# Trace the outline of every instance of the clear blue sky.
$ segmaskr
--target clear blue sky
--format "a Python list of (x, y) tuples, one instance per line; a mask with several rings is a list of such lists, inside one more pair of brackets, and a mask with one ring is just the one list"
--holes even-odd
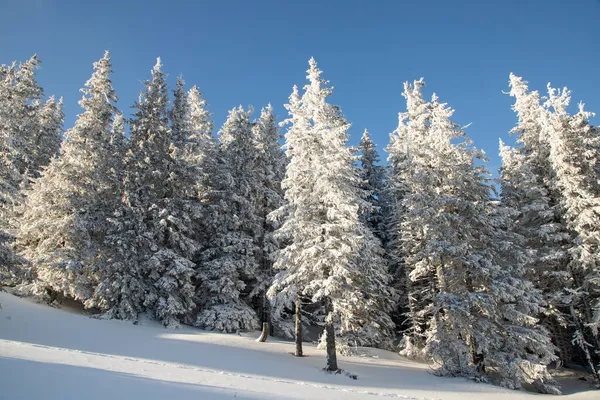
[(304, 85), (308, 58), (314, 56), (327, 79), (336, 87), (332, 102), (341, 106), (346, 117), (353, 123), (351, 144), (356, 144), (364, 128), (368, 128), (381, 149), (387, 145), (388, 135), (397, 126), (397, 113), (403, 110), (402, 82), (425, 77), (427, 97), (434, 91), (456, 110), (455, 121), (461, 124), (472, 123), (467, 132), (490, 157), (489, 169), (495, 171), (499, 165), (497, 146), (499, 136), (506, 139), (517, 118), (511, 110), (511, 98), (505, 94), (510, 71), (525, 77), (533, 88), (544, 91), (546, 82), (572, 89), (574, 103), (583, 100), (591, 111), (600, 111), (600, 0), (454, 0), (424, 1), (286, 0), (138, 1), (2, 0), (0, 4), (0, 63), (26, 59), (36, 52), (44, 62), (38, 78), (46, 93), (65, 97), (66, 129), (72, 126), (79, 109), (79, 89), (90, 76), (93, 62), (101, 57), (105, 49), (111, 50), (114, 70), (113, 81), (120, 99), (119, 106), (127, 115), (142, 87), (140, 82), (148, 78), (156, 57), (161, 56), (171, 84), (182, 73), (188, 86), (196, 84), (205, 95), (218, 127), (223, 123), (229, 109), (239, 104), (254, 105), (257, 110), (271, 101), (280, 118), (284, 117), (284, 104), (294, 84)]

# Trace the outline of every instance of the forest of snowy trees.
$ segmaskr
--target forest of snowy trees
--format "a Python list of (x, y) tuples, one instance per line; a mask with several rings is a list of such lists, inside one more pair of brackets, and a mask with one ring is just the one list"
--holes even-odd
[(142, 312), (172, 329), (182, 324), (225, 332), (259, 329), (266, 321), (275, 335), (297, 339), (296, 355), (302, 355), (301, 340), (319, 331), (319, 344), (328, 350), (326, 370), (337, 371), (336, 352), (349, 353), (358, 345), (401, 351), (404, 356), (431, 362), (439, 375), (464, 376), (513, 388), (532, 388), (545, 393), (561, 393), (550, 372), (557, 365), (584, 367), (600, 386), (600, 129), (587, 122), (592, 115), (581, 104), (576, 114), (569, 111), (570, 91), (548, 87), (546, 96), (528, 88), (527, 82), (511, 73), (509, 85), (517, 122), (511, 133), (517, 139), (514, 147), (499, 143), (502, 162), (499, 181), (492, 179), (483, 154), (452, 119), (454, 111), (434, 94), (430, 99), (423, 96), (424, 79), (403, 85), (406, 104), (387, 146), (387, 163), (382, 163), (367, 130), (356, 148), (348, 145), (350, 125), (339, 107), (328, 102), (332, 90), (311, 58), (304, 88), (294, 86), (287, 105), (288, 117), (279, 125), (270, 104), (255, 115), (253, 108), (234, 107), (216, 136), (207, 103), (197, 86), (187, 89), (181, 77), (170, 91), (160, 58), (144, 83), (130, 119), (120, 113), (111, 80), (112, 64), (107, 51), (82, 89), (81, 111), (73, 127), (63, 132), (62, 100), (45, 96), (35, 77), (39, 59), (0, 66), (0, 284), (20, 294), (37, 297), (50, 303), (73, 300), (100, 317), (136, 320)]

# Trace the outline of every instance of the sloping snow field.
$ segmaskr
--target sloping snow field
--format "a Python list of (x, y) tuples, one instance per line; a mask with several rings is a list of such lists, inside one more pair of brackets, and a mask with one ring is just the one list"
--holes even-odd
[[(440, 378), (429, 374), (427, 366), (404, 359), (393, 352), (364, 348), (365, 355), (339, 358), (340, 367), (359, 376), (357, 381), (343, 375), (329, 375), (320, 370), (325, 364), (324, 353), (309, 345), (304, 346), (308, 357), (296, 358), (291, 355), (294, 344), (270, 338), (265, 344), (254, 341), (259, 332), (241, 335), (212, 333), (190, 328), (170, 331), (151, 322), (142, 322), (137, 325), (124, 321), (93, 319), (79, 313), (56, 309), (0, 292), (0, 398), (8, 400), (49, 400), (84, 399), (89, 400), (178, 399), (365, 399), (389, 398), (408, 399), (526, 399), (558, 398), (517, 391), (513, 391), (486, 384), (479, 384), (460, 378)], [(587, 383), (571, 378), (564, 381), (568, 399), (599, 399), (600, 393), (589, 389)]]

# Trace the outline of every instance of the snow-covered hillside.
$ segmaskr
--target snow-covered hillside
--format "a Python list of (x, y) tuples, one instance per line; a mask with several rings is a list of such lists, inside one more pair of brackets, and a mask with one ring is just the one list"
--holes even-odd
[[(540, 398), (540, 395), (518, 392), (456, 378), (440, 378), (429, 374), (427, 366), (406, 360), (393, 353), (380, 350), (366, 349), (363, 357), (340, 357), (340, 367), (359, 376), (357, 381), (343, 375), (330, 375), (323, 372), (325, 353), (306, 345), (306, 358), (296, 358), (290, 355), (294, 344), (270, 338), (265, 344), (253, 341), (258, 334), (219, 334), (188, 328), (172, 331), (143, 320), (138, 326), (126, 321), (92, 319), (78, 313), (55, 309), (4, 293), (0, 293), (0, 397), (7, 400), (54, 399), (166, 399), (241, 399), (290, 398), (365, 399), (382, 397), (406, 399), (491, 399)], [(572, 380), (562, 383), (568, 399), (595, 399), (598, 391), (585, 391), (585, 383)]]

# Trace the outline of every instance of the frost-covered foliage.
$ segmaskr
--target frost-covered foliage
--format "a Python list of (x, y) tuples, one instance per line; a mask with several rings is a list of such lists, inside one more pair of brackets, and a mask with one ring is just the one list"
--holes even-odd
[(12, 84), (14, 73), (14, 66), (1, 65), (0, 68), (0, 275), (0, 281), (3, 283), (7, 282), (12, 278), (18, 263), (14, 253), (11, 248), (10, 244), (14, 237), (6, 232), (9, 228), (8, 220), (19, 198), (19, 188), (18, 184), (21, 180), (21, 175), (13, 162), (11, 155), (14, 150), (10, 126), (11, 120), (11, 111), (10, 104)]
[(510, 95), (515, 98), (514, 110), (518, 116), (518, 124), (510, 133), (517, 135), (518, 148), (511, 149), (501, 144), (501, 153), (503, 160), (501, 180), (503, 203), (517, 210), (519, 214), (516, 227), (519, 233), (525, 237), (527, 247), (533, 253), (527, 266), (527, 274), (544, 293), (549, 306), (549, 311), (556, 313), (553, 318), (562, 319), (560, 313), (565, 311), (564, 289), (570, 287), (570, 277), (566, 270), (568, 259), (566, 248), (569, 236), (561, 219), (557, 203), (557, 193), (550, 183), (549, 145), (542, 133), (542, 119), (544, 112), (540, 105), (540, 95), (536, 92), (528, 92), (527, 83), (520, 78), (510, 74)]
[(256, 313), (250, 306), (247, 300), (249, 292), (247, 284), (255, 275), (259, 267), (256, 257), (258, 250), (257, 236), (261, 222), (258, 213), (256, 188), (258, 184), (254, 171), (256, 163), (256, 152), (254, 146), (250, 117), (252, 110), (245, 111), (241, 106), (231, 110), (227, 120), (220, 132), (220, 144), (215, 161), (208, 172), (210, 192), (206, 194), (207, 205), (204, 217), (207, 229), (210, 234), (207, 245), (201, 255), (197, 272), (200, 283), (197, 294), (200, 310), (195, 324), (201, 327), (229, 332), (258, 328), (258, 319)]
[(570, 92), (565, 89), (561, 91), (552, 88), (548, 84), (548, 100), (545, 105), (548, 111), (545, 115), (543, 133), (549, 143), (549, 160), (553, 171), (552, 184), (561, 194), (560, 205), (564, 214), (563, 218), (573, 237), (569, 250), (569, 269), (573, 277), (574, 293), (570, 303), (574, 323), (578, 329), (573, 341), (584, 351), (589, 365), (594, 373), (596, 379), (600, 384), (600, 219), (600, 183), (597, 169), (600, 156), (600, 137), (587, 120), (595, 114), (585, 111), (583, 104), (579, 104), (579, 111), (574, 115), (569, 114), (566, 109), (570, 100)]
[(52, 98), (42, 105), (43, 91), (35, 79), (35, 72), (40, 63), (36, 55), (29, 60), (20, 64), (0, 65), (0, 242), (0, 282), (11, 284), (16, 282), (16, 273), (22, 274), (22, 270), (17, 266), (25, 261), (14, 253), (9, 244), (13, 239), (14, 230), (10, 223), (14, 215), (15, 207), (22, 201), (24, 188), (28, 185), (31, 178), (38, 177), (42, 169), (50, 162), (50, 158), (58, 151), (63, 120), (62, 101), (57, 102)]
[(62, 99), (58, 103), (51, 97), (45, 104), (42, 102), (43, 90), (36, 81), (36, 71), (41, 63), (35, 54), (31, 59), (18, 65), (14, 63), (10, 66), (2, 66), (0, 75), (2, 82), (3, 101), (1, 106), (2, 120), (1, 124), (3, 146), (9, 146), (10, 150), (8, 157), (21, 176), (21, 182), (13, 182), (17, 187), (27, 183), (27, 177), (37, 178), (41, 171), (49, 162), (51, 157), (58, 151), (63, 120), (62, 107)]
[(511, 211), (491, 201), (492, 186), (487, 181), (488, 172), (474, 161), (484, 155), (474, 148), (465, 133), (450, 120), (453, 112), (434, 95), (430, 102), (425, 102), (420, 91), (424, 84), (421, 79), (412, 85), (406, 84), (404, 95), (407, 100), (407, 112), (401, 117), (396, 139), (390, 147), (391, 157), (404, 163), (404, 195), (401, 200), (404, 211), (401, 228), (406, 271), (408, 277), (409, 315), (413, 328), (407, 332), (405, 355), (430, 357), (437, 365), (439, 374), (477, 376), (485, 380), (489, 371), (499, 375), (503, 386), (517, 388), (526, 383), (535, 384), (540, 391), (554, 393), (559, 392), (545, 366), (554, 359), (554, 348), (545, 329), (538, 327), (536, 317), (543, 309), (542, 295), (523, 276), (524, 255), (519, 250), (520, 237), (512, 231)]
[(89, 301), (93, 296), (94, 271), (103, 263), (102, 246), (107, 227), (106, 220), (114, 208), (115, 180), (111, 173), (116, 155), (111, 148), (110, 139), (117, 98), (110, 80), (111, 66), (108, 51), (103, 58), (94, 64), (94, 73), (82, 90), (83, 96), (79, 103), (84, 110), (73, 127), (67, 133), (61, 149), (61, 156), (53, 160), (28, 192), (26, 200), (17, 219), (17, 246), (23, 256), (32, 263), (28, 274), (34, 279), (34, 291), (39, 295), (64, 296), (83, 302)]
[(386, 209), (383, 203), (383, 200), (386, 182), (385, 168), (379, 164), (380, 160), (375, 144), (371, 139), (368, 131), (365, 129), (361, 138), (358, 148), (360, 160), (360, 176), (363, 181), (363, 187), (369, 197), (367, 199), (371, 206), (369, 209), (361, 211), (366, 222), (373, 232), (383, 243), (386, 240), (385, 217), (384, 213)]
[(385, 345), (392, 335), (393, 324), (388, 314), (395, 295), (389, 287), (390, 278), (383, 261), (381, 245), (359, 215), (359, 209), (368, 207), (357, 168), (353, 164), (355, 160), (352, 149), (346, 146), (348, 124), (337, 106), (330, 105), (325, 101), (332, 91), (321, 77), (315, 61), (311, 58), (307, 77), (309, 81), (301, 98), (295, 86), (287, 107), (290, 115), (285, 140), (286, 154), (290, 159), (282, 185), (285, 191), (286, 204), (274, 213), (284, 218), (275, 235), (285, 246), (275, 254), (275, 268), (280, 269), (268, 293), (273, 303), (275, 322), (286, 308), (290, 308), (298, 295), (309, 296), (314, 303), (330, 302), (325, 320), (327, 324), (335, 323), (338, 337), (360, 345)]
[[(194, 308), (192, 278), (195, 266), (192, 260), (199, 250), (187, 210), (187, 200), (178, 189), (180, 179), (186, 176), (185, 168), (176, 156), (179, 142), (178, 135), (184, 135), (181, 130), (175, 131), (168, 123), (168, 96), (165, 76), (161, 69), (162, 65), (159, 58), (152, 71), (152, 79), (145, 82), (145, 88), (135, 106), (136, 112), (131, 122), (131, 139), (124, 163), (125, 168), (122, 206), (118, 208), (114, 217), (110, 219), (112, 228), (107, 240), (111, 250), (111, 260), (105, 268), (106, 274), (100, 297), (104, 309), (112, 316), (120, 318), (136, 318), (139, 312), (146, 311), (169, 327), (176, 327)], [(172, 114), (186, 113), (176, 108)], [(184, 107), (186, 103), (176, 103), (178, 107)]]
[(518, 118), (515, 147), (499, 144), (502, 158), (500, 202), (493, 197), (494, 187), (484, 166), (483, 154), (451, 119), (454, 112), (434, 95), (429, 102), (422, 96), (423, 79), (404, 86), (407, 110), (399, 114), (398, 128), (390, 135), (388, 166), (381, 166), (373, 141), (366, 130), (357, 149), (347, 146), (349, 125), (339, 108), (326, 102), (332, 92), (313, 59), (309, 60), (308, 82), (301, 95), (295, 86), (289, 100), (284, 155), (273, 109), (269, 104), (253, 122), (251, 109), (233, 108), (216, 141), (206, 101), (196, 86), (186, 92), (183, 78), (178, 78), (171, 101), (159, 58), (128, 123), (115, 106), (117, 98), (111, 82), (111, 64), (108, 52), (94, 66), (93, 75), (82, 90), (82, 113), (63, 139), (62, 100), (45, 99), (36, 79), (39, 58), (0, 67), (0, 283), (17, 285), (50, 301), (67, 297), (108, 317), (136, 319), (142, 311), (171, 328), (183, 323), (228, 332), (258, 328), (259, 320), (273, 322), (276, 331), (292, 335), (291, 309), (298, 298), (310, 323), (325, 326), (329, 368), (336, 369), (332, 354), (348, 352), (355, 346), (392, 347), (396, 331), (402, 331), (403, 355), (433, 360), (440, 374), (469, 376), (481, 380), (495, 380), (512, 389), (531, 384), (541, 392), (559, 392), (546, 367), (558, 354), (564, 363), (586, 364), (600, 383), (600, 129), (589, 124), (592, 114), (580, 106), (578, 112), (569, 113), (570, 91), (548, 88), (547, 98), (529, 89), (525, 80), (510, 74), (510, 92)]
[(193, 86), (188, 93), (187, 104), (187, 117), (189, 133), (186, 147), (185, 154), (189, 161), (201, 166), (204, 161), (208, 164), (213, 159), (209, 156), (215, 151), (215, 140), (212, 134), (214, 127), (214, 123), (209, 119), (213, 116), (207, 109), (207, 104), (197, 87)]
[(39, 127), (36, 133), (35, 141), (31, 155), (32, 163), (30, 170), (34, 178), (40, 175), (44, 167), (48, 165), (52, 157), (59, 151), (62, 139), (64, 116), (63, 109), (63, 98), (56, 101), (54, 97), (50, 97), (43, 106), (40, 107), (38, 114)]
[(269, 104), (266, 108), (262, 108), (260, 116), (254, 124), (252, 131), (256, 156), (254, 173), (257, 181), (256, 193), (257, 205), (257, 214), (260, 220), (257, 226), (257, 247), (255, 256), (258, 264), (258, 268), (251, 282), (250, 298), (255, 300), (263, 321), (268, 321), (267, 315), (268, 311), (266, 301), (266, 291), (274, 275), (272, 255), (277, 249), (277, 244), (273, 237), (274, 228), (278, 225), (266, 219), (269, 214), (283, 205), (283, 191), (281, 184), (285, 174), (286, 159), (279, 142), (281, 137), (272, 106)]
[(401, 294), (396, 310), (397, 314), (406, 313), (406, 319), (402, 320), (402, 315), (397, 315), (397, 320), (405, 330), (403, 351), (405, 355), (415, 358), (424, 358), (420, 352), (425, 346), (425, 333), (431, 313), (433, 294), (435, 290), (433, 272), (410, 275), (416, 262), (410, 257), (424, 248), (421, 241), (422, 233), (414, 220), (415, 231), (411, 226), (403, 224), (409, 210), (408, 205), (405, 200), (414, 188), (408, 181), (411, 174), (413, 148), (418, 148), (426, 135), (428, 127), (429, 107), (421, 93), (421, 88), (425, 85), (422, 79), (411, 85), (405, 82), (403, 95), (407, 103), (407, 111), (399, 114), (399, 126), (390, 136), (390, 143), (386, 149), (391, 169), (390, 178), (390, 187), (386, 195), (391, 207), (390, 217), (387, 223), (389, 239), (386, 252), (392, 267), (395, 287), (399, 289)]
[(598, 267), (599, 217), (600, 202), (599, 197), (598, 168), (600, 148), (598, 131), (587, 122), (592, 113), (586, 112), (581, 104), (578, 114), (572, 115), (567, 111), (571, 94), (566, 90), (559, 91), (548, 86), (548, 97), (545, 103), (536, 91), (530, 91), (524, 79), (510, 74), (511, 95), (515, 98), (514, 109), (520, 121), (514, 131), (518, 136), (515, 149), (502, 146), (503, 163), (502, 176), (503, 202), (518, 210), (516, 228), (526, 239), (525, 246), (532, 252), (526, 273), (535, 278), (536, 286), (542, 290), (549, 305), (545, 321), (552, 329), (554, 342), (559, 346), (561, 359), (566, 363), (577, 362), (587, 363), (598, 381), (599, 346), (598, 327), (599, 271)]

